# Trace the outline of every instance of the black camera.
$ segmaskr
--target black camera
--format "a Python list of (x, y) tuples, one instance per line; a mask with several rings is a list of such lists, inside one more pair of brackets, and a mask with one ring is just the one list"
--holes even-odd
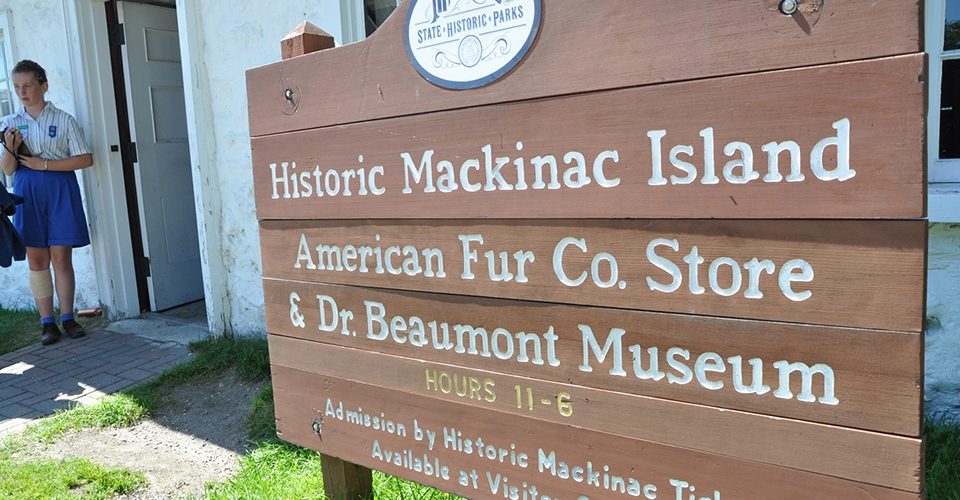
[[(25, 156), (33, 156), (26, 145), (26, 141), (22, 139), (20, 146), (15, 154), (18, 158)], [(12, 129), (17, 131), (17, 127), (8, 127), (2, 130), (2, 142), (4, 149), (7, 149), (5, 137), (7, 132)], [(13, 153), (12, 151), (9, 152)]]

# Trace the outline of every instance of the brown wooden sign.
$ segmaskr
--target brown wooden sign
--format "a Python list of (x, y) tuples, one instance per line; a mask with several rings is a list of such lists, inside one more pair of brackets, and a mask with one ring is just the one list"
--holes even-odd
[[(455, 221), (263, 222), (261, 229), (264, 277), (274, 278), (637, 309), (919, 332), (922, 322), (926, 222), (920, 221), (525, 221)], [(882, 293), (895, 288), (902, 293)]]
[[(589, 1), (589, 8), (574, 2), (545, 2), (541, 31), (528, 57), (508, 77), (476, 91), (452, 91), (433, 86), (417, 74), (404, 53), (403, 36), (408, 5), (404, 5), (368, 40), (247, 71), (251, 137), (362, 121), (576, 93), (861, 60), (921, 52), (921, 1), (909, 0), (883, 2), (800, 0), (801, 11), (790, 17), (778, 12), (779, 0), (759, 0), (639, 2), (632, 0)], [(782, 100), (795, 102), (796, 112), (813, 110), (826, 93), (811, 102), (792, 99), (800, 84), (785, 90)], [(871, 92), (877, 73), (842, 93)]]
[(924, 213), (923, 138), (924, 58), (920, 54), (870, 61), (605, 92), (376, 121), (252, 139), (254, 183), (260, 219), (474, 218), (592, 218), (599, 217), (824, 218), (921, 217)]
[[(268, 331), (287, 337), (404, 357), (400, 364), (416, 360), (462, 368), (452, 371), (444, 367), (446, 390), (430, 394), (475, 404), (490, 397), (463, 384), (463, 370), (496, 372), (502, 378), (526, 378), (598, 389), (604, 396), (588, 400), (606, 407), (614, 393), (633, 394), (911, 436), (919, 435), (921, 338), (917, 334), (797, 325), (537, 303), (399, 292), (346, 286), (312, 284), (265, 279), (264, 284)], [(270, 355), (289, 363), (292, 357), (327, 360), (322, 364), (329, 371), (355, 357), (313, 354), (307, 346), (280, 352), (274, 343)], [(395, 382), (410, 392), (425, 393), (424, 369)], [(368, 375), (370, 380), (390, 381), (386, 371)], [(498, 401), (510, 401), (511, 396), (498, 389)], [(355, 368), (366, 371), (369, 364), (357, 361)], [(633, 398), (637, 401), (655, 401), (650, 398)]]
[[(428, 398), (413, 398), (409, 394), (274, 364), (273, 371), (279, 435), (287, 441), (348, 457), (364, 465), (473, 498), (503, 498), (503, 489), (511, 498), (682, 498), (771, 498), (917, 499), (918, 494), (838, 477), (837, 473), (818, 474), (748, 459), (740, 459), (510, 415), (497, 411)], [(887, 450), (878, 447), (844, 467), (876, 477), (874, 463), (888, 461)], [(919, 470), (904, 467), (891, 476), (881, 478), (883, 483), (896, 483), (915, 492), (919, 487)], [(825, 444), (812, 459), (830, 456), (832, 451), (842, 451), (843, 444)], [(698, 422), (672, 421), (673, 433), (682, 434)], [(769, 449), (776, 447), (780, 433), (766, 434)], [(630, 413), (618, 412), (621, 419), (631, 420)], [(919, 456), (911, 455), (908, 462), (918, 463)], [(637, 419), (638, 428), (651, 419)]]
[[(926, 241), (924, 152), (926, 76), (920, 38), (920, 2), (797, 1), (797, 12), (783, 13), (780, 0), (603, 1), (475, 0), (476, 10), (462, 11), (456, 2), (409, 0), (368, 40), (250, 70), (247, 75), (254, 189), (260, 226), (266, 316), (280, 437), (323, 452), (328, 496), (369, 494), (368, 466), (472, 498), (630, 498), (699, 500), (727, 498), (919, 498), (920, 491)], [(513, 28), (523, 46), (496, 40), (498, 52), (484, 51), (484, 39)]]
[[(389, 388), (396, 392), (457, 402), (528, 418), (592, 429), (623, 436), (843, 477), (850, 477), (895, 487), (910, 488), (916, 484), (915, 468), (903, 465), (915, 462), (920, 452), (920, 439), (899, 437), (709, 407), (627, 395), (582, 387), (457, 367), (276, 336), (271, 336), (270, 348), (284, 366)], [(865, 472), (859, 462), (865, 456), (873, 457), (871, 471)], [(684, 431), (678, 432), (678, 421), (683, 423)], [(884, 450), (884, 457), (875, 457), (880, 449)], [(315, 359), (327, 360), (318, 365)]]

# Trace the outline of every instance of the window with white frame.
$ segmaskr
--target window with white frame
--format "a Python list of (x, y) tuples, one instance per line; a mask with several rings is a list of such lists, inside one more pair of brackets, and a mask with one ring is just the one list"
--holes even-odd
[[(0, 13), (0, 116), (4, 117), (13, 113), (17, 105), (17, 102), (10, 78), (10, 72), (13, 67), (13, 34), (11, 29), (10, 16), (10, 11), (4, 11)], [(4, 180), (7, 189), (12, 191), (12, 176), (7, 176)]]
[(364, 0), (364, 14), (366, 31), (366, 35), (369, 36), (381, 25), (397, 7), (399, 2), (398, 0)]
[(926, 0), (926, 36), (925, 45), (929, 58), (929, 78), (928, 149), (928, 178), (930, 183), (960, 183), (960, 0)]
[[(10, 115), (14, 111), (15, 101), (10, 78), (11, 62), (4, 57), (0, 57), (0, 84), (0, 116), (5, 116)], [(0, 51), (4, 50), (7, 43), (5, 37), (0, 37)]]

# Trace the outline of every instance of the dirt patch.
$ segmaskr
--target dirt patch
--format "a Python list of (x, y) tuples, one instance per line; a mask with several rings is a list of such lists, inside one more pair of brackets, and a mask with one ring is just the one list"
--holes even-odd
[(58, 459), (69, 457), (87, 458), (101, 465), (127, 468), (143, 472), (149, 482), (149, 486), (123, 498), (138, 499), (178, 498), (202, 495), (205, 483), (224, 480), (235, 474), (239, 468), (238, 459), (246, 452), (248, 428), (247, 419), (252, 399), (262, 384), (243, 381), (231, 373), (212, 381), (182, 385), (173, 390), (172, 401), (162, 407), (150, 418), (130, 428), (82, 431), (64, 436), (43, 451), (43, 455)]

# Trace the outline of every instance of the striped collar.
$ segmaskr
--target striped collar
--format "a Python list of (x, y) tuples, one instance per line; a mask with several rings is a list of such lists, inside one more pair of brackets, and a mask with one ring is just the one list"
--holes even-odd
[[(45, 114), (49, 111), (49, 112), (54, 113), (58, 110), (51, 101), (46, 101), (45, 106), (36, 120), (37, 121)], [(33, 120), (33, 117), (26, 111), (25, 106), (21, 106), (14, 115), (20, 118), (28, 118)]]

